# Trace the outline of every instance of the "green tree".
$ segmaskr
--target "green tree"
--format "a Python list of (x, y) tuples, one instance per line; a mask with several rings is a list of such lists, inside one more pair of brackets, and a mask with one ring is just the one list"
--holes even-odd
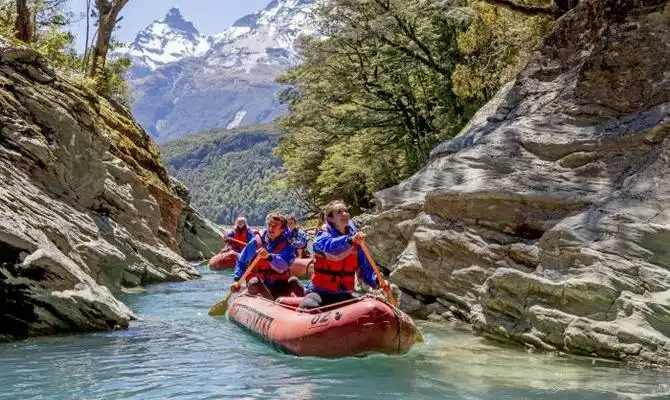
[(396, 183), (414, 173), (425, 164), (434, 145), (457, 134), (478, 108), (521, 69), (558, 11), (548, 0), (531, 0), (523, 4), (510, 3), (506, 0), (489, 0), (501, 4), (497, 6), (473, 0), (331, 0), (317, 7), (314, 14), (318, 35), (301, 39), (296, 45), (304, 62), (279, 77), (278, 82), (290, 85), (280, 98), (288, 105), (289, 113), (278, 121), (281, 133), (277, 153), (284, 161), (286, 186), (300, 192), (306, 205), (315, 212), (320, 204), (335, 198), (343, 198), (352, 205), (355, 212), (371, 206), (373, 193)]
[(288, 186), (300, 188), (318, 205), (335, 197), (343, 197), (357, 210), (371, 206), (372, 193), (397, 182), (420, 168), (426, 161), (430, 150), (438, 143), (456, 134), (480, 104), (467, 103), (460, 100), (453, 91), (452, 76), (459, 54), (456, 37), (464, 30), (463, 21), (445, 16), (442, 3), (425, 0), (334, 0), (316, 8), (319, 34), (328, 39), (306, 38), (297, 44), (304, 62), (281, 77), (278, 81), (292, 86), (282, 97), (289, 106), (289, 114), (280, 120), (281, 134), (278, 153), (286, 162)]

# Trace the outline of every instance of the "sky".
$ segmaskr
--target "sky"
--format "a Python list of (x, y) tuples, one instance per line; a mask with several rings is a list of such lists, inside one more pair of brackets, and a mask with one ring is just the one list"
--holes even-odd
[[(127, 5), (123, 8), (120, 14), (124, 19), (119, 23), (120, 27), (115, 33), (115, 38), (123, 42), (131, 42), (137, 33), (152, 22), (165, 16), (170, 8), (177, 7), (185, 18), (191, 21), (201, 34), (211, 34), (221, 32), (239, 18), (264, 8), (272, 0), (129, 0)], [(74, 33), (77, 35), (77, 50), (83, 52), (85, 36), (85, 19), (78, 24)], [(86, 5), (86, 0), (70, 0), (71, 6), (76, 15), (85, 13)]]

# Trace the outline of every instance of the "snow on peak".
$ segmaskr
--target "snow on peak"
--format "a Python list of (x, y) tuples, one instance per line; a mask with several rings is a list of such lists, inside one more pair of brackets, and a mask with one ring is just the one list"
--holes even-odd
[(310, 15), (314, 0), (272, 0), (263, 10), (245, 16), (237, 20), (231, 27), (212, 37), (212, 52), (208, 53), (206, 63), (213, 69), (224, 67), (237, 72), (249, 72), (257, 66), (262, 65), (277, 66), (285, 68), (298, 64), (299, 59), (294, 48), (295, 39), (302, 34), (310, 35), (314, 33)]
[(191, 22), (185, 19), (178, 8), (172, 7), (162, 19), (154, 21), (146, 28), (138, 33), (134, 41), (129, 45), (116, 50), (115, 54), (124, 54), (130, 56), (136, 64), (145, 65), (151, 69), (189, 57), (200, 56), (207, 52), (210, 46), (207, 37), (202, 36)]

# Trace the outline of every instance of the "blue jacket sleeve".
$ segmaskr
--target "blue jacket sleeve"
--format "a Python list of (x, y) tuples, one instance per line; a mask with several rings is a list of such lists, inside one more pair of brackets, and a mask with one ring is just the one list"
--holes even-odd
[(349, 242), (349, 236), (344, 235), (333, 238), (329, 232), (319, 231), (316, 235), (314, 243), (314, 248), (315, 252), (320, 252), (329, 255), (336, 256), (352, 248), (352, 246)]
[(254, 231), (253, 233), (252, 229), (248, 229), (247, 232), (247, 243), (251, 242), (254, 237)]
[(379, 284), (376, 274), (373, 269), (368, 260), (362, 248), (359, 248), (357, 254), (358, 252), (359, 274), (361, 279), (369, 286), (373, 288), (377, 288)]
[(234, 230), (230, 230), (229, 232), (228, 230), (227, 237), (228, 237), (232, 239), (234, 236)]
[(237, 261), (234, 271), (233, 277), (235, 281), (239, 280), (246, 270), (248, 266), (253, 260), (256, 254), (256, 240), (251, 240), (245, 247), (240, 254)]
[(283, 272), (288, 270), (290, 266), (295, 260), (295, 250), (294, 246), (289, 243), (285, 245), (283, 249), (278, 253), (271, 253), (272, 259), (269, 263), (272, 268), (279, 272)]

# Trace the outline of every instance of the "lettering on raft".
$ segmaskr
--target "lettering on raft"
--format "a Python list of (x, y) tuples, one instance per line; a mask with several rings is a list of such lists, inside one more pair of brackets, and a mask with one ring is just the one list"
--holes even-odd
[(336, 311), (333, 315), (330, 310), (325, 312), (316, 314), (311, 317), (310, 324), (310, 328), (315, 327), (326, 325), (329, 323), (329, 319), (332, 314), (334, 321), (339, 321), (343, 315), (340, 311)]
[(254, 309), (245, 305), (237, 304), (235, 306), (237, 312), (235, 316), (238, 322), (255, 332), (267, 338), (268, 336), (269, 330), (274, 320), (275, 319)]

